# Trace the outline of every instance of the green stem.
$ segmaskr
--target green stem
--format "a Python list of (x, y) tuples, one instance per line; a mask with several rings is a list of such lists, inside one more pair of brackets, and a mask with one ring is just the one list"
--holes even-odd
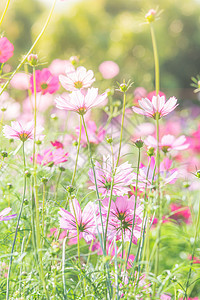
[(76, 173), (78, 161), (78, 159), (80, 148), (81, 137), (82, 127), (82, 120), (80, 115), (80, 128), (79, 133), (78, 144), (76, 158), (74, 170), (71, 183), (71, 186), (73, 186), (74, 181)]
[(54, 10), (55, 6), (57, 0), (54, 0), (54, 1), (49, 14), (45, 23), (40, 33), (31, 47), (27, 53), (23, 58), (15, 70), (7, 81), (3, 86), (0, 92), (0, 96), (7, 87), (14, 76), (20, 69), (25, 62), (26, 62), (27, 58), (31, 53), (35, 47), (38, 42), (41, 38), (45, 31), (49, 23)]
[(123, 102), (122, 117), (121, 125), (120, 138), (118, 154), (115, 167), (112, 176), (112, 180), (111, 184), (110, 193), (109, 201), (107, 215), (106, 224), (104, 240), (104, 247), (106, 250), (106, 241), (108, 228), (108, 224), (110, 212), (111, 207), (112, 195), (113, 190), (114, 186), (114, 180), (118, 165), (120, 157), (122, 142), (123, 129), (124, 123), (125, 114), (126, 98), (126, 93), (124, 92)]
[(184, 298), (184, 300), (187, 299), (187, 291), (189, 286), (189, 282), (191, 275), (192, 268), (193, 262), (196, 246), (198, 233), (200, 222), (200, 202), (199, 200), (199, 205), (197, 219), (195, 229), (194, 241), (192, 251), (192, 257), (190, 267), (188, 274), (186, 285), (185, 293)]
[(77, 218), (75, 209), (72, 197), (70, 200), (71, 200), (73, 210), (76, 224), (77, 232), (77, 244), (78, 260), (79, 265), (81, 268), (80, 255), (80, 237), (79, 226)]
[[(82, 120), (86, 135), (87, 140), (88, 148), (90, 159), (91, 164), (93, 172), (95, 184), (97, 199), (99, 200), (100, 198), (98, 190), (96, 175), (95, 168), (94, 169), (94, 164), (92, 156), (91, 148), (89, 139), (87, 129), (84, 118), (83, 114), (82, 117), (81, 115), (82, 119)], [(104, 233), (103, 220), (102, 216), (101, 207), (100, 201), (98, 201), (99, 205), (100, 218), (101, 222), (103, 238), (104, 240)], [(101, 246), (102, 247), (102, 251), (104, 251), (104, 248), (102, 242), (101, 236), (99, 234)]]
[(25, 171), (26, 167), (25, 158), (24, 145), (24, 141), (23, 143), (23, 152), (24, 170), (24, 184), (23, 195), (20, 209), (19, 213), (16, 227), (15, 234), (12, 246), (10, 259), (8, 272), (7, 281), (6, 299), (7, 300), (9, 299), (9, 291), (10, 277), (12, 264), (14, 248), (15, 246), (17, 236), (19, 225), (20, 220), (23, 208), (24, 198), (25, 200), (26, 188), (26, 178)]
[[(87, 140), (88, 148), (90, 159), (91, 164), (93, 172), (95, 184), (97, 197), (98, 201), (99, 199), (99, 195), (97, 183), (96, 174), (94, 166), (90, 144), (87, 129), (83, 115), (80, 116), (82, 116), (82, 120), (85, 131), (86, 136)], [(109, 300), (110, 299), (112, 299), (112, 288), (110, 280), (109, 268), (108, 263), (106, 263), (107, 275), (108, 293)], [(99, 200), (98, 202), (99, 204), (99, 208), (100, 218), (102, 230), (103, 239), (104, 241), (104, 231), (102, 214), (101, 209), (101, 204)], [(106, 251), (102, 242), (102, 238), (99, 232), (98, 226), (96, 221), (98, 235), (100, 243), (104, 256), (106, 256)], [(94, 212), (94, 216), (96, 219), (96, 216)]]
[(46, 190), (46, 185), (47, 184), (43, 183), (43, 197), (42, 212), (42, 234), (44, 237), (44, 218), (45, 208), (45, 204)]
[(65, 249), (66, 241), (67, 237), (65, 237), (63, 241), (63, 245), (62, 256), (62, 272), (63, 286), (64, 294), (64, 298), (65, 300), (67, 295), (66, 288), (65, 273)]
[(35, 68), (33, 65), (33, 73), (34, 93), (34, 132), (33, 151), (33, 166), (34, 172), (33, 170), (34, 187), (35, 197), (36, 217), (36, 235), (37, 251), (39, 259), (39, 273), (42, 281), (45, 294), (47, 299), (49, 299), (49, 295), (46, 286), (46, 282), (45, 282), (43, 266), (42, 259), (41, 245), (40, 232), (40, 228), (39, 209), (39, 199), (38, 194), (37, 175), (37, 169), (35, 147), (36, 149), (36, 137), (37, 117), (37, 104), (36, 99), (37, 101), (36, 86), (36, 79)]
[(136, 181), (135, 196), (134, 213), (132, 226), (131, 231), (131, 235), (129, 245), (126, 261), (125, 268), (126, 271), (127, 267), (127, 266), (130, 253), (132, 244), (133, 232), (135, 224), (136, 208), (137, 201), (138, 189), (138, 184), (139, 172), (140, 160), (141, 154), (141, 150), (142, 149), (138, 148), (138, 155), (137, 172)]
[[(155, 268), (155, 277), (157, 277), (159, 273), (159, 251), (160, 245), (161, 229), (161, 225), (160, 223), (162, 219), (162, 213), (161, 208), (162, 210), (162, 205), (160, 197), (160, 159), (159, 138), (159, 112), (157, 112), (156, 115), (156, 126), (157, 144), (157, 148), (156, 163), (158, 171), (157, 172), (157, 203), (159, 211), (159, 216), (158, 233), (157, 238), (158, 242), (157, 243), (156, 255)], [(158, 108), (158, 104), (159, 84), (160, 86), (159, 79), (159, 63), (157, 47), (155, 35), (153, 26), (154, 25), (150, 24), (150, 28), (152, 41), (154, 57), (155, 69), (155, 87), (157, 98), (157, 106)], [(153, 288), (153, 296), (155, 296), (156, 288), (156, 283), (155, 281)]]
[(7, 11), (9, 6), (10, 0), (7, 0), (7, 2), (4, 10), (1, 17), (0, 22), (0, 27), (2, 23)]

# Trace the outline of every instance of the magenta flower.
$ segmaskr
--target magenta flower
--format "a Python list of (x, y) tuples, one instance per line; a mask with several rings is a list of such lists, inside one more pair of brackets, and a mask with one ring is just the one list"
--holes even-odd
[(147, 98), (142, 98), (142, 100), (138, 100), (138, 102), (141, 108), (140, 108), (133, 106), (133, 111), (136, 113), (149, 117), (156, 119), (156, 115), (158, 112), (160, 118), (168, 114), (176, 108), (178, 104), (177, 103), (177, 99), (174, 97), (169, 98), (169, 99), (167, 102), (165, 96), (161, 96), (157, 95), (159, 96), (153, 96), (151, 101)]
[(15, 214), (7, 216), (6, 215), (12, 210), (9, 206), (8, 208), (6, 208), (0, 212), (0, 221), (7, 221), (11, 219), (16, 217), (18, 215)]
[(68, 91), (75, 91), (83, 88), (87, 88), (91, 86), (95, 80), (93, 71), (91, 70), (87, 71), (82, 65), (75, 70), (75, 67), (67, 68), (66, 72), (66, 76), (60, 75), (59, 78), (60, 81), (62, 86)]
[(183, 222), (187, 224), (189, 224), (191, 221), (191, 212), (189, 207), (184, 207), (180, 205), (178, 205), (174, 203), (170, 204), (171, 213), (172, 212), (174, 212), (173, 215), (170, 216), (170, 218), (177, 221), (178, 223)]
[[(37, 154), (36, 157), (36, 163), (42, 165), (46, 165), (50, 166), (57, 165), (61, 163), (66, 162), (68, 159), (69, 153), (65, 153), (64, 149), (60, 148), (56, 148), (53, 150), (49, 148), (44, 150), (43, 154)], [(31, 159), (32, 161), (32, 158)]]
[(56, 107), (60, 109), (63, 109), (69, 111), (73, 111), (78, 113), (82, 115), (86, 113), (89, 109), (93, 108), (93, 107), (101, 105), (105, 100), (107, 96), (106, 92), (101, 95), (98, 95), (98, 88), (89, 88), (86, 94), (80, 91), (75, 91), (70, 94), (66, 95), (65, 98), (61, 97), (56, 98), (55, 103), (56, 101)]
[[(130, 240), (131, 236), (131, 232), (133, 221), (134, 214), (135, 196), (131, 196), (129, 199), (127, 195), (122, 197), (117, 197), (116, 201), (111, 200), (111, 208), (109, 217), (108, 230), (108, 239), (111, 240), (116, 236), (116, 240), (122, 240), (122, 235), (123, 233), (123, 238), (125, 242)], [(140, 236), (141, 231), (142, 221), (143, 206), (138, 203), (137, 202), (136, 206), (134, 227), (132, 241), (135, 244), (137, 244), (137, 241)], [(109, 198), (105, 198), (102, 202), (103, 206), (102, 213), (106, 220), (109, 201)]]
[(10, 43), (10, 41), (5, 37), (1, 37), (0, 40), (0, 63), (4, 63), (10, 58), (13, 56), (14, 47), (12, 43)]
[[(25, 125), (23, 125), (19, 122), (15, 121), (13, 122), (11, 122), (11, 126), (7, 125), (4, 126), (3, 131), (5, 137), (11, 139), (17, 139), (22, 141), (23, 142), (27, 141), (29, 139), (33, 140), (34, 136), (34, 126), (33, 122), (30, 122)], [(44, 137), (40, 135), (43, 130), (43, 127), (39, 126), (37, 126), (36, 131), (36, 137)]]
[[(77, 199), (74, 198), (72, 201), (73, 201), (73, 206), (71, 200), (70, 203), (70, 212), (69, 212), (62, 208), (60, 208), (59, 214), (62, 216), (59, 218), (60, 224), (60, 228), (68, 230), (70, 234), (75, 234), (76, 237), (77, 235), (77, 231), (76, 220), (77, 218), (77, 221), (79, 229), (79, 238), (84, 238), (86, 242), (90, 242), (91, 240), (95, 239), (96, 228), (94, 218), (94, 213), (97, 213), (97, 207), (91, 202), (88, 203), (83, 210), (82, 212), (80, 206), (80, 205)], [(76, 215), (76, 219), (75, 218)]]
[[(164, 153), (166, 153), (172, 150), (184, 150), (188, 148), (189, 146), (190, 145), (186, 143), (186, 137), (183, 135), (176, 139), (173, 135), (168, 134), (168, 135), (163, 136), (159, 144), (159, 146)], [(145, 139), (145, 143), (147, 146), (156, 148), (157, 146), (157, 140), (152, 136), (148, 136), (146, 140)]]
[(106, 61), (102, 62), (99, 66), (99, 70), (103, 77), (103, 78), (107, 79), (111, 79), (118, 75), (119, 71), (119, 67), (115, 62), (111, 61)]
[[(108, 155), (107, 157), (103, 155), (103, 163), (102, 167), (97, 161), (95, 164), (95, 169), (98, 189), (102, 196), (106, 196), (110, 195), (110, 193), (112, 178), (113, 169), (112, 164), (112, 157)], [(133, 170), (131, 166), (127, 161), (116, 168), (116, 172), (114, 178), (114, 185), (112, 194), (114, 195), (121, 196), (128, 193), (131, 189), (129, 187), (130, 184), (133, 183), (134, 177)], [(94, 170), (90, 169), (88, 174), (90, 179), (93, 183), (95, 183), (94, 178), (93, 171)], [(95, 186), (90, 186), (89, 189), (95, 190)]]
[[(90, 120), (86, 122), (87, 126), (87, 131), (89, 139), (89, 142), (96, 145), (102, 142), (105, 136), (105, 132), (106, 132), (101, 126), (97, 131), (97, 127), (94, 121)], [(87, 145), (87, 140), (85, 131), (84, 126), (82, 126), (81, 137), (81, 143), (85, 148)], [(80, 125), (79, 127), (76, 127), (76, 133), (78, 137), (79, 135), (80, 129)], [(77, 136), (76, 139), (77, 141)]]
[(56, 148), (57, 149), (62, 148), (63, 150), (64, 146), (63, 143), (60, 142), (56, 140), (57, 141), (53, 142), (51, 141), (52, 146)]
[[(53, 76), (50, 71), (46, 68), (41, 70), (36, 70), (36, 92), (41, 92), (43, 95), (47, 93), (53, 94), (54, 93), (59, 89), (59, 81), (57, 76)], [(31, 90), (33, 94), (34, 92), (33, 76), (33, 74), (30, 79)]]

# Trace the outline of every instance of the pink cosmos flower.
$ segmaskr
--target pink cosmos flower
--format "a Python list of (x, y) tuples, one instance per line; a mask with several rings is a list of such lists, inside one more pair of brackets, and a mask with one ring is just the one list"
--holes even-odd
[[(155, 164), (155, 160), (152, 156), (149, 171), (148, 168), (142, 164), (140, 165), (139, 174), (139, 181), (138, 186), (141, 190), (145, 189), (145, 187), (151, 188), (156, 184), (157, 176), (157, 168), (154, 172)], [(162, 180), (162, 184), (165, 185), (169, 183), (171, 184), (175, 182), (178, 176), (178, 173), (176, 169), (171, 169), (172, 161), (167, 158), (165, 158), (160, 164), (160, 177)], [(131, 184), (135, 187), (137, 174), (135, 172), (134, 174), (134, 182)], [(147, 177), (147, 171), (148, 173), (148, 180)]]
[(52, 146), (56, 148), (57, 149), (62, 148), (63, 150), (64, 146), (63, 143), (60, 142), (56, 140), (55, 142), (51, 142)]
[(15, 214), (7, 216), (6, 215), (12, 210), (9, 206), (8, 208), (6, 208), (0, 212), (0, 221), (7, 221), (16, 217), (18, 215)]
[[(45, 68), (40, 71), (41, 70), (36, 70), (36, 90), (37, 92), (41, 92), (43, 95), (47, 93), (53, 94), (54, 93), (59, 89), (59, 81), (57, 76), (53, 76), (50, 71), (46, 68)], [(33, 74), (30, 79), (30, 87), (33, 94), (34, 92), (33, 76)]]
[(173, 213), (174, 211), (174, 214), (170, 216), (170, 218), (175, 220), (179, 223), (182, 222), (186, 222), (184, 223), (189, 224), (191, 221), (191, 212), (189, 207), (184, 207), (180, 205), (175, 204), (175, 203), (171, 204), (170, 203), (170, 208)]
[[(23, 125), (19, 122), (15, 121), (13, 122), (11, 122), (11, 126), (7, 125), (4, 126), (3, 131), (5, 137), (11, 139), (17, 139), (22, 141), (23, 142), (24, 142), (29, 139), (33, 140), (34, 136), (34, 125), (33, 121), (26, 124), (27, 125)], [(36, 131), (36, 137), (39, 138), (44, 137), (40, 135), (43, 130), (43, 127), (39, 126), (37, 126)]]
[(66, 60), (56, 59), (54, 60), (53, 60), (48, 69), (50, 70), (50, 72), (54, 75), (58, 75), (56, 76), (63, 74), (61, 75), (65, 75), (65, 73), (66, 69), (73, 68), (73, 66), (69, 60)]
[[(153, 97), (154, 96), (158, 95), (156, 93), (156, 91), (152, 91), (148, 93), (146, 97), (142, 97), (144, 98), (148, 98), (151, 102)], [(161, 98), (163, 95), (166, 99), (166, 95), (161, 91), (159, 91), (158, 94)]]
[(14, 47), (12, 43), (10, 43), (10, 41), (5, 37), (1, 37), (0, 40), (0, 63), (4, 63), (10, 58), (13, 56)]
[(189, 142), (190, 146), (190, 148), (194, 151), (199, 153), (200, 149), (200, 125), (199, 125), (197, 130), (193, 132), (192, 132), (191, 136), (187, 138), (187, 142)]
[[(200, 264), (200, 259), (194, 256), (193, 259), (193, 264)], [(188, 258), (190, 260), (192, 260), (192, 255), (189, 255)]]
[(174, 97), (169, 98), (168, 102), (167, 100), (166, 102), (165, 96), (159, 96), (159, 94), (157, 98), (157, 96), (153, 96), (151, 101), (147, 98), (143, 98), (143, 99), (138, 101), (139, 104), (141, 108), (140, 108), (133, 106), (133, 111), (136, 113), (149, 117), (156, 119), (156, 115), (158, 112), (160, 118), (168, 114), (176, 108), (178, 104), (175, 103), (177, 103), (177, 99)]
[(118, 75), (119, 71), (119, 67), (115, 62), (111, 61), (106, 61), (102, 62), (99, 66), (99, 70), (101, 73), (104, 79), (111, 79)]
[[(97, 212), (97, 207), (91, 202), (88, 203), (82, 211), (79, 204), (78, 200), (74, 198), (70, 203), (70, 212), (69, 212), (62, 208), (60, 208), (59, 214), (62, 216), (59, 218), (60, 224), (60, 228), (64, 229), (69, 230), (69, 233), (71, 233), (77, 236), (77, 232), (76, 221), (77, 218), (77, 221), (79, 229), (79, 238), (84, 238), (86, 242), (89, 242), (95, 239), (96, 228), (94, 218), (94, 210), (96, 214)], [(75, 220), (75, 216), (76, 214), (76, 218), (76, 219)], [(73, 205), (72, 203), (73, 200)]]
[[(190, 145), (186, 143), (186, 137), (183, 135), (176, 139), (173, 135), (168, 134), (168, 135), (163, 136), (160, 141), (159, 146), (164, 153), (166, 153), (172, 150), (184, 150), (188, 148), (189, 146)], [(147, 146), (156, 148), (157, 146), (157, 140), (152, 136), (148, 136), (146, 140), (144, 141)]]
[[(95, 169), (98, 189), (102, 196), (106, 196), (110, 195), (110, 193), (112, 178), (113, 167), (112, 166), (112, 159), (111, 155), (107, 155), (109, 156), (103, 156), (103, 162), (102, 167), (99, 162), (96, 161), (95, 165)], [(131, 189), (129, 187), (130, 184), (133, 183), (134, 178), (133, 169), (130, 164), (129, 165), (127, 161), (116, 168), (116, 171), (114, 179), (114, 185), (112, 194), (114, 195), (121, 196), (128, 193)], [(94, 178), (93, 171), (91, 168), (88, 173), (90, 179), (94, 184)], [(89, 189), (95, 190), (95, 186), (90, 186)]]
[[(90, 120), (86, 122), (87, 127), (87, 131), (90, 143), (98, 145), (96, 144), (98, 144), (102, 142), (105, 136), (105, 132), (106, 132), (101, 126), (97, 131), (97, 127), (94, 121)], [(87, 145), (87, 140), (85, 131), (84, 126), (82, 126), (81, 135), (81, 143), (85, 148)], [(79, 127), (76, 127), (76, 132), (78, 138), (80, 130), (80, 125)], [(77, 137), (76, 140), (78, 139)]]
[[(135, 198), (133, 195), (129, 199), (128, 196), (124, 196), (122, 197), (117, 197), (116, 201), (111, 200), (111, 206), (109, 218), (108, 229), (108, 239), (112, 241), (115, 236), (117, 240), (122, 240), (122, 231), (123, 233), (123, 237), (125, 242), (130, 241), (131, 235), (131, 228), (132, 228), (134, 212)], [(136, 245), (141, 232), (142, 220), (143, 206), (137, 203), (136, 207), (135, 216), (135, 223), (133, 233), (132, 242)], [(106, 220), (109, 202), (109, 198), (105, 198), (102, 202), (103, 206), (102, 213)]]
[[(36, 159), (36, 163), (42, 165), (46, 165), (50, 166), (57, 165), (61, 163), (66, 162), (68, 159), (69, 153), (65, 153), (64, 149), (60, 148), (56, 148), (53, 150), (49, 148), (44, 150), (43, 154), (37, 154)], [(31, 159), (32, 161), (32, 158)]]
[(67, 67), (66, 72), (66, 76), (60, 75), (59, 78), (60, 81), (62, 86), (68, 91), (75, 91), (83, 88), (87, 88), (91, 86), (95, 80), (93, 71), (91, 70), (87, 71), (82, 65), (75, 70), (74, 66), (69, 69)]
[(61, 97), (56, 98), (55, 103), (56, 101), (56, 106), (57, 108), (76, 112), (82, 115), (92, 108), (100, 105), (104, 102), (107, 97), (107, 93), (106, 92), (101, 95), (98, 95), (98, 88), (89, 88), (86, 94), (85, 94), (80, 91), (75, 91), (70, 94), (66, 95), (65, 98)]
[(12, 79), (10, 83), (11, 84), (13, 88), (21, 90), (28, 90), (28, 89), (30, 85), (30, 75), (22, 72), (18, 72), (20, 73), (16, 73)]
[(134, 100), (136, 101), (141, 100), (141, 99), (146, 97), (147, 96), (147, 92), (145, 88), (141, 87), (137, 87), (134, 91)]

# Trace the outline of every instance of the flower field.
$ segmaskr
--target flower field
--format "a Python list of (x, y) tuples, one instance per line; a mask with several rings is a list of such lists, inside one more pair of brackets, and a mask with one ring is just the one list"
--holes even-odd
[[(42, 299), (98, 299), (175, 300), (200, 299), (200, 163), (199, 159), (200, 143), (199, 107), (200, 75), (188, 74), (195, 100), (189, 105), (174, 94), (162, 90), (162, 71), (164, 63), (160, 65), (159, 41), (157, 30), (162, 21), (162, 10), (150, 8), (141, 13), (141, 23), (151, 44), (147, 51), (150, 56), (153, 87), (143, 81), (137, 85), (137, 74), (127, 79), (128, 72), (122, 73), (123, 67), (113, 59), (101, 58), (101, 63), (92, 69), (89, 55), (82, 57), (83, 53), (64, 57), (56, 56), (48, 61), (40, 55), (41, 44), (56, 12), (56, 4), (63, 5), (68, 1), (54, 0), (40, 25), (40, 29), (28, 50), (17, 58), (16, 53), (20, 49), (12, 40), (2, 26), (11, 12), (12, 2), (6, 0), (0, 15), (1, 34), (0, 39), (0, 177), (0, 299), (31, 300)], [(175, 30), (180, 29), (180, 23), (176, 23)]]

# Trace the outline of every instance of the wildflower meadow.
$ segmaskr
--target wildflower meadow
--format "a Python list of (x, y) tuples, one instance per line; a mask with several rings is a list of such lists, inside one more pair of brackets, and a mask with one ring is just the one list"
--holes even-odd
[[(74, 3), (63, 0), (49, 0), (40, 18), (41, 7), (35, 0), (21, 1), (19, 6), (12, 1), (6, 0), (1, 2), (0, 19), (0, 207), (0, 300), (82, 299), (191, 300), (200, 299), (200, 110), (199, 98), (200, 80), (197, 55), (191, 71), (185, 58), (180, 65), (171, 53), (171, 66), (179, 69), (180, 78), (189, 78), (190, 93), (185, 102), (175, 88), (178, 83), (175, 71), (171, 73), (165, 55), (171, 51), (169, 31), (180, 41), (183, 47), (188, 45), (181, 36), (182, 30), (188, 31), (183, 19), (173, 19), (170, 11), (152, 3), (140, 9), (138, 1), (93, 1), (77, 3), (76, 13), (64, 14)], [(20, 29), (27, 30), (32, 19), (37, 23), (34, 32), (30, 45), (26, 44), (28, 34), (20, 37)], [(112, 13), (115, 26), (110, 35), (113, 44), (105, 38)], [(87, 18), (84, 8), (97, 5), (96, 14)], [(177, 13), (182, 10), (182, 16), (193, 16), (191, 10), (184, 9), (184, 5), (176, 7)], [(136, 44), (132, 47), (128, 36), (130, 27)], [(132, 28), (132, 13), (138, 9), (137, 21)], [(100, 51), (101, 43), (111, 47), (104, 53)], [(56, 23), (67, 21), (66, 26), (60, 26), (56, 32)], [(145, 38), (137, 42), (138, 37), (145, 30)], [(125, 24), (126, 30), (119, 29), (117, 23)], [(199, 46), (200, 39), (198, 30), (195, 40)], [(133, 47), (126, 60), (123, 54)], [(103, 14), (100, 4), (106, 6), (107, 12)], [(92, 26), (88, 26), (93, 17), (97, 19)], [(98, 47), (91, 51), (94, 39)], [(169, 22), (167, 32), (163, 22)], [(98, 13), (103, 16), (99, 25)], [(156, 34), (160, 29), (165, 37)], [(93, 31), (93, 38), (85, 38)], [(75, 34), (76, 25), (81, 33)], [(126, 13), (119, 14), (126, 6)], [(62, 36), (66, 31), (66, 41)], [(99, 31), (102, 25), (105, 31)], [(130, 3), (132, 11), (127, 8)], [(176, 53), (181, 53), (181, 47)]]

